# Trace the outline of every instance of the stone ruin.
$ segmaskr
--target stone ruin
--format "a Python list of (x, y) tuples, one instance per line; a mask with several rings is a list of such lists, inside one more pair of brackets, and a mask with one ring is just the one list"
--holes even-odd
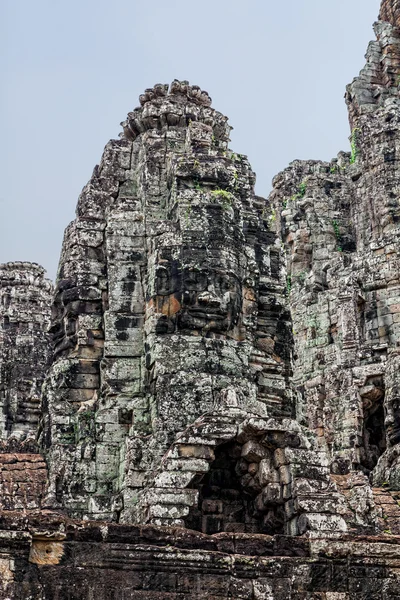
[(246, 157), (230, 150), (228, 119), (212, 108), (209, 94), (183, 80), (153, 87), (140, 96), (140, 106), (127, 115), (120, 139), (110, 141), (78, 201), (76, 218), (66, 229), (55, 289), (44, 277), (44, 269), (28, 262), (0, 265), (0, 598), (37, 600), (126, 599), (161, 600), (217, 599), (270, 600), (396, 600), (400, 594), (400, 1), (383, 0), (374, 42), (369, 45), (364, 69), (347, 89), (351, 152), (342, 152), (330, 162), (295, 161), (275, 178), (269, 200), (254, 195), (255, 175)]

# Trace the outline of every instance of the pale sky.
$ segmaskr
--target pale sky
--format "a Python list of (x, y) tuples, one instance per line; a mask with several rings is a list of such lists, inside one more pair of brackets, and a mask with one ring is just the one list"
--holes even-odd
[(0, 65), (2, 92), (0, 97), (1, 173), (0, 206), (0, 262), (23, 260), (41, 263), (54, 280), (59, 257), (64, 229), (73, 218), (78, 195), (99, 161), (105, 144), (111, 138), (118, 138), (119, 124), (138, 103), (139, 94), (156, 83), (169, 83), (174, 79), (186, 79), (208, 91), (213, 99), (213, 107), (229, 116), (233, 128), (231, 146), (234, 151), (247, 154), (257, 175), (257, 194), (269, 195), (272, 177), (296, 158), (330, 160), (341, 150), (349, 150), (347, 114), (343, 98), (345, 87), (364, 65), (364, 55), (369, 41), (375, 38), (371, 27), (379, 12), (379, 0), (207, 0), (67, 0), (0, 0)]

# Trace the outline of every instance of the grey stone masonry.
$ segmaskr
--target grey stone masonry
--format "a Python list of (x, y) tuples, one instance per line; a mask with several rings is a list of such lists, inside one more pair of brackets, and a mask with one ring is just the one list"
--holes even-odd
[(140, 96), (141, 106), (128, 115), (120, 141), (111, 141), (78, 201), (77, 218), (66, 230), (56, 288), (52, 329), (55, 346), (54, 360), (46, 382), (42, 442), (46, 449), (50, 469), (49, 506), (65, 506), (74, 516), (133, 519), (140, 490), (178, 435), (202, 415), (224, 409), (227, 399), (242, 410), (262, 416), (293, 417), (294, 407), (289, 383), (292, 340), (290, 316), (285, 304), (282, 252), (270, 227), (271, 215), (264, 200), (254, 195), (255, 176), (245, 156), (234, 153), (228, 146), (230, 127), (225, 116), (212, 109), (209, 94), (185, 82), (174, 81), (171, 86), (157, 85)]
[(227, 118), (212, 108), (209, 94), (183, 80), (153, 87), (140, 96), (140, 106), (127, 115), (120, 140), (111, 141), (79, 198), (76, 220), (66, 229), (53, 306), (54, 359), (44, 386), (41, 440), (49, 466), (48, 507), (65, 509), (73, 517), (184, 526), (207, 533), (226, 532), (337, 535), (348, 529), (367, 532), (382, 529), (382, 513), (374, 500), (385, 496), (381, 488), (400, 489), (400, 394), (399, 163), (399, 35), (396, 5), (383, 5), (380, 21), (375, 25), (377, 40), (369, 45), (366, 66), (347, 89), (351, 153), (341, 152), (332, 162), (296, 161), (276, 177), (269, 201), (254, 195), (255, 176), (245, 156), (233, 152), (228, 146), (230, 129)]
[(357, 473), (366, 475), (363, 485), (358, 478), (353, 479), (354, 489), (363, 496), (364, 516), (358, 515), (358, 522), (370, 523), (375, 509), (368, 481), (400, 490), (400, 303), (400, 168), (399, 157), (400, 123), (400, 39), (398, 3), (383, 2), (381, 20), (374, 25), (378, 40), (370, 44), (366, 56), (367, 64), (356, 79), (347, 87), (346, 100), (349, 109), (351, 153), (341, 153), (330, 163), (315, 161), (296, 161), (274, 179), (274, 189), (270, 198), (277, 214), (276, 231), (284, 246), (287, 269), (287, 288), (295, 342), (293, 368), (293, 385), (296, 396), (296, 414), (298, 422), (316, 434), (319, 448), (324, 448), (330, 457), (332, 473), (339, 476)]
[[(208, 534), (257, 534), (337, 538), (346, 534), (399, 534), (400, 464), (400, 95), (400, 3), (383, 1), (375, 31), (377, 39), (368, 46), (365, 67), (347, 88), (351, 152), (342, 152), (330, 162), (296, 161), (275, 177), (268, 201), (254, 194), (255, 175), (246, 157), (229, 149), (230, 126), (226, 117), (212, 108), (208, 93), (184, 81), (155, 85), (140, 96), (140, 106), (128, 114), (119, 139), (110, 141), (78, 201), (75, 219), (65, 232), (54, 295), (41, 267), (22, 262), (0, 266), (1, 437), (16, 443), (5, 448), (1, 479), (5, 506), (59, 510), (76, 519), (181, 527)], [(46, 459), (49, 477), (34, 442), (35, 434)], [(13, 489), (21, 493), (15, 502)]]
[(4, 444), (11, 438), (19, 442), (29, 438), (34, 440), (40, 415), (41, 388), (51, 357), (50, 337), (49, 332), (52, 284), (45, 276), (45, 270), (35, 263), (21, 262), (11, 262), (0, 265), (0, 439)]

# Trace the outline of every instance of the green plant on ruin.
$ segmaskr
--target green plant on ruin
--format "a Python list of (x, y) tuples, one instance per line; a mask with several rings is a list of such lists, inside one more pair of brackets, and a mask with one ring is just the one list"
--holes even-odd
[(288, 200), (289, 199), (283, 199), (282, 204), (283, 209), (286, 209), (287, 208)]
[(200, 168), (200, 163), (198, 159), (195, 159), (193, 166), (194, 169), (196, 170)]
[(222, 201), (222, 205), (224, 209), (229, 209), (232, 205), (233, 198), (233, 194), (232, 193), (222, 189), (218, 188), (219, 189), (213, 190), (210, 192), (212, 197), (215, 199), (221, 200)]
[(292, 280), (291, 275), (288, 275), (286, 281), (286, 287), (287, 293), (289, 296), (292, 288)]
[(211, 191), (211, 194), (213, 197), (222, 199), (231, 200), (232, 196), (233, 195), (229, 192), (225, 190), (218, 188), (216, 189)]
[(335, 235), (338, 239), (340, 236), (340, 232), (338, 222), (335, 220), (333, 220), (332, 223), (334, 229)]
[(185, 220), (187, 226), (189, 223), (192, 210), (192, 207), (190, 202), (186, 208), (185, 215)]
[(302, 198), (304, 197), (306, 192), (307, 186), (305, 181), (302, 181), (299, 187), (299, 192), (298, 192), (300, 197)]
[(330, 169), (330, 173), (332, 174), (335, 174), (336, 173), (338, 168), (337, 167), (335, 164), (334, 167), (333, 165)]
[(335, 219), (334, 221), (333, 219), (332, 224), (337, 242), (337, 251), (341, 252), (343, 251), (341, 245), (341, 238), (339, 226), (338, 222)]
[(303, 284), (307, 276), (307, 271), (304, 270), (299, 273), (297, 277), (298, 277), (298, 281)]
[(358, 133), (361, 130), (358, 128), (354, 128), (352, 131), (350, 140), (351, 150), (350, 164), (354, 164), (358, 155), (357, 141), (357, 137)]
[(264, 206), (262, 210), (261, 215), (262, 220), (267, 220), (269, 216), (269, 212), (267, 206)]
[(194, 185), (194, 189), (201, 192), (202, 188), (198, 179), (196, 177), (193, 181)]
[(304, 197), (306, 193), (307, 188), (307, 184), (306, 180), (303, 180), (300, 184), (298, 188), (298, 192), (291, 197), (291, 200), (294, 201), (298, 199), (300, 199)]

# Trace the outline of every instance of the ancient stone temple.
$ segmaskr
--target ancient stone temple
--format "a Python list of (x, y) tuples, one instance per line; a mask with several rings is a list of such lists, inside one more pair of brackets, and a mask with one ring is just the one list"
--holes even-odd
[(42, 268), (30, 263), (11, 263), (0, 266), (0, 432), (0, 599), (37, 600), (202, 600), (394, 600), (400, 598), (400, 165), (400, 2), (383, 0), (374, 42), (369, 45), (364, 69), (347, 89), (351, 149), (329, 162), (295, 161), (275, 178), (269, 200), (254, 195), (255, 176), (246, 157), (229, 148), (230, 124), (212, 107), (209, 94), (183, 80), (148, 89), (123, 123), (121, 138), (110, 142), (78, 200), (76, 218), (66, 229), (54, 291)]

